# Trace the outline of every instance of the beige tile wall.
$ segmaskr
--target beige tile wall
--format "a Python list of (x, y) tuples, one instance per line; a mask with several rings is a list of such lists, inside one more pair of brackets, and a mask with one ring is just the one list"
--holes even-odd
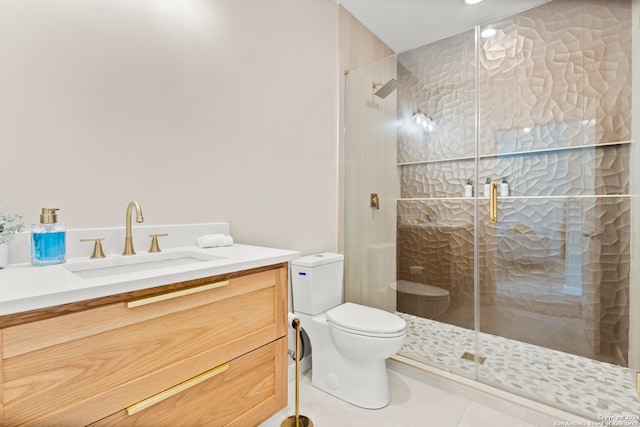
[[(395, 291), (396, 269), (393, 261), (395, 257), (395, 201), (398, 196), (399, 188), (395, 155), (396, 149), (394, 121), (396, 115), (397, 95), (394, 91), (384, 99), (373, 95), (372, 82), (385, 83), (396, 76), (396, 60), (393, 52), (372, 33), (344, 9), (340, 6), (340, 45), (341, 69), (349, 72), (343, 73), (340, 100), (345, 115), (341, 117), (341, 128), (346, 131), (340, 134), (341, 148), (341, 165), (340, 169), (343, 192), (342, 196), (341, 247), (345, 255), (345, 301), (351, 301), (391, 311), (395, 310)], [(370, 193), (378, 193), (381, 209), (370, 208)]]

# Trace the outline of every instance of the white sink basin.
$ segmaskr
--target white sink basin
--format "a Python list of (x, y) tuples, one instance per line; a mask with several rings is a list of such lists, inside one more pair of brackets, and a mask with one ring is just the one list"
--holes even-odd
[(182, 251), (178, 252), (165, 252), (149, 254), (138, 254), (130, 256), (118, 256), (92, 260), (82, 261), (75, 263), (70, 263), (63, 265), (66, 269), (79, 276), (86, 279), (138, 272), (193, 264), (215, 260), (224, 259), (224, 257), (192, 251)]

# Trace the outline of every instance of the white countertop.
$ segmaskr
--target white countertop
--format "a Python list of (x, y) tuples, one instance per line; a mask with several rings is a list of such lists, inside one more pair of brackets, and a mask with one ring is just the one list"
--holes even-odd
[[(64, 264), (43, 267), (33, 266), (29, 263), (13, 264), (0, 270), (0, 316), (128, 292), (169, 284), (291, 261), (299, 257), (300, 252), (238, 244), (232, 246), (203, 249), (196, 246), (191, 246), (163, 249), (162, 254), (187, 250), (193, 252), (221, 257), (222, 258), (190, 264), (91, 278), (83, 278), (68, 269), (87, 262), (87, 257), (70, 259)], [(126, 256), (131, 259), (137, 256), (152, 256), (156, 255), (138, 251), (138, 255)], [(107, 255), (106, 261), (124, 257), (121, 255)], [(92, 264), (102, 260), (91, 260)]]

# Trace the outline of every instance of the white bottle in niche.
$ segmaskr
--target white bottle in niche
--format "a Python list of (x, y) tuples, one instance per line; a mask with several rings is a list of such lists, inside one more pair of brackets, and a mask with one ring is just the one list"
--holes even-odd
[(490, 178), (487, 178), (485, 183), (484, 186), (484, 191), (483, 195), (486, 197), (490, 197), (491, 187), (491, 183)]
[(508, 197), (509, 195), (509, 186), (506, 180), (506, 177), (503, 177), (502, 181), (500, 185), (500, 189), (499, 194), (500, 192), (500, 197)]
[(470, 177), (467, 181), (466, 185), (464, 187), (464, 197), (473, 197), (473, 186), (471, 178)]

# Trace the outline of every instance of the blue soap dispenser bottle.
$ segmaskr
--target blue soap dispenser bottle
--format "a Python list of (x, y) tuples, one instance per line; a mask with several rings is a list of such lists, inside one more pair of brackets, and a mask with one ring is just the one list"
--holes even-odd
[(32, 265), (43, 266), (58, 264), (66, 262), (66, 228), (57, 222), (57, 208), (42, 208), (42, 212), (40, 216), (40, 223), (32, 225), (31, 251)]

